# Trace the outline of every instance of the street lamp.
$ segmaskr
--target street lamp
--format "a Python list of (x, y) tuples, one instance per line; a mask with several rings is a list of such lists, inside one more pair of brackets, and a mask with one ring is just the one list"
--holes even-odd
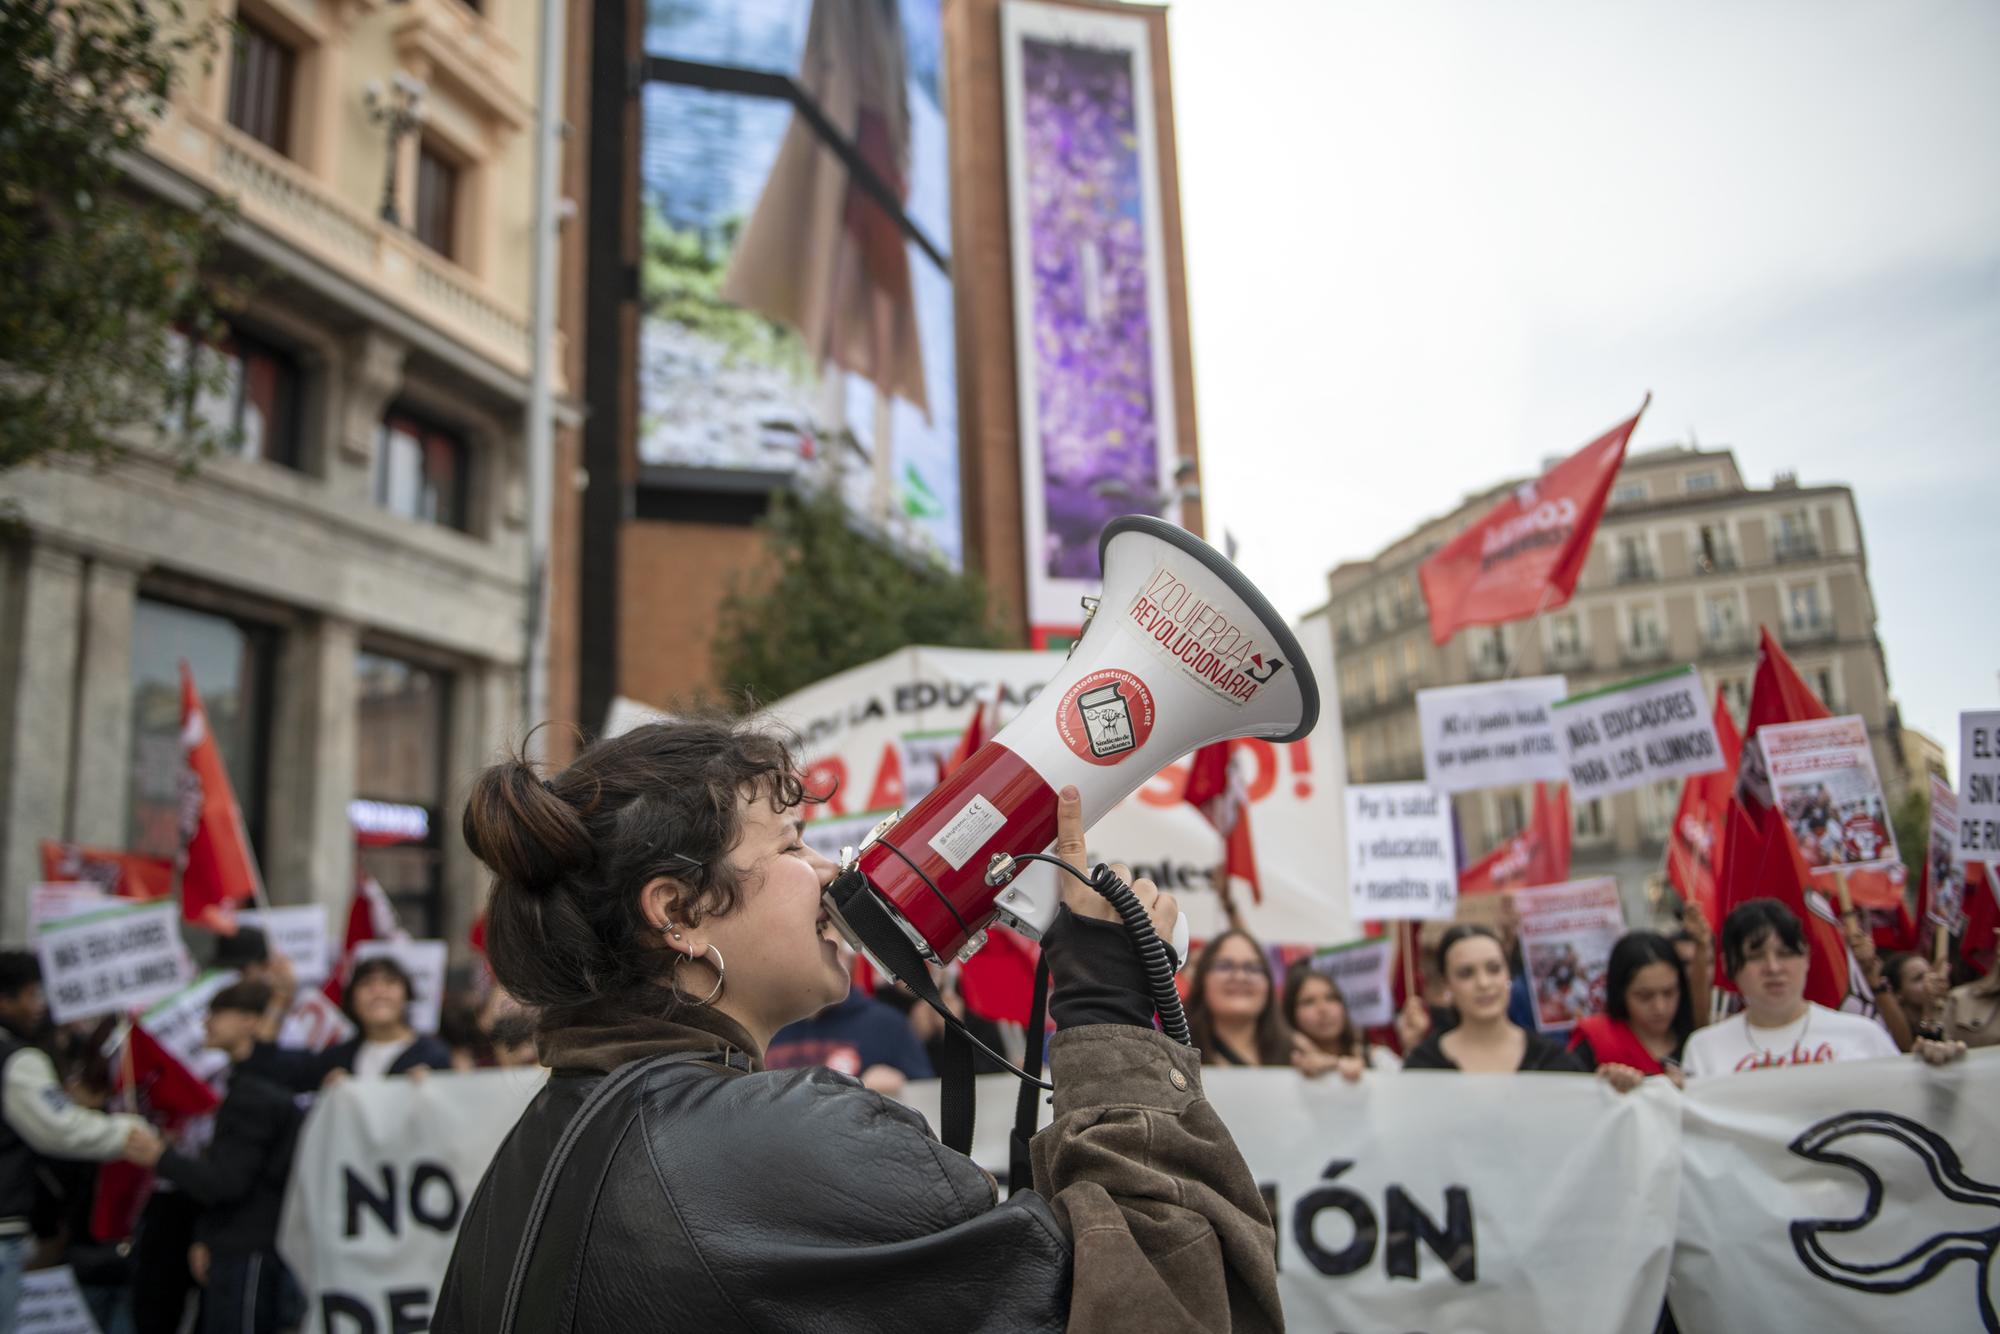
[(364, 89), (364, 101), (371, 122), (384, 128), (386, 142), (386, 161), (380, 217), (391, 225), (401, 226), (396, 200), (396, 187), (399, 144), (402, 138), (419, 127), (425, 118), (423, 100), (427, 90), (425, 83), (399, 70), (394, 75), (388, 89), (377, 79), (369, 80)]
[[(1137, 490), (1120, 477), (1104, 478), (1092, 483), (1089, 488), (1092, 494), (1101, 498), (1130, 502), (1143, 512), (1158, 515), (1166, 514), (1170, 505), (1178, 515), (1180, 506), (1201, 499), (1201, 490), (1196, 481), (1197, 465), (1190, 459), (1183, 458), (1178, 461), (1173, 474), (1173, 488), (1153, 494)], [(1177, 516), (1173, 521), (1180, 523), (1181, 519)]]

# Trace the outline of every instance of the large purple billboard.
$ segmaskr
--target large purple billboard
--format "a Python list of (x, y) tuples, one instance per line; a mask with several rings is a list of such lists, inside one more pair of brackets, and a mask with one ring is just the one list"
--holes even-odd
[(1121, 513), (1148, 512), (1178, 518), (1170, 498), (1176, 454), (1147, 25), (1140, 19), (1015, 0), (1002, 10), (1008, 116), (1008, 145), (1030, 621), (1039, 637), (1079, 622), (1078, 600), (1098, 579), (1097, 541), (1104, 524)]

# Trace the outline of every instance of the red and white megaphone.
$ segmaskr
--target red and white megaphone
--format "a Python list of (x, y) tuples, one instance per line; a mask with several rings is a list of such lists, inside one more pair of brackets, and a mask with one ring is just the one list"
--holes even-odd
[[(938, 962), (971, 956), (994, 920), (1037, 940), (1054, 920), (1061, 901), (1053, 876), (1013, 876), (1004, 866), (1013, 855), (1047, 850), (1056, 838), (1057, 793), (1068, 784), (1079, 788), (1086, 827), (1172, 762), (1206, 744), (1244, 736), (1287, 742), (1307, 736), (1318, 719), (1318, 689), (1297, 641), (1259, 591), (1220, 553), (1179, 527), (1149, 516), (1127, 516), (1109, 523), (1099, 544), (1104, 587), (1062, 671), (1004, 728), (907, 813), (892, 815), (874, 829), (826, 892), (826, 905), (842, 933), (889, 975), (910, 978), (868, 940), (880, 937), (885, 915), (923, 958)], [(1176, 956), (1186, 959), (1186, 917), (1173, 934)]]

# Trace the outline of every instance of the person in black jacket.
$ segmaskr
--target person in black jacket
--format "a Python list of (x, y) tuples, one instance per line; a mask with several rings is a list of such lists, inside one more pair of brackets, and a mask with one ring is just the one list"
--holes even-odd
[(296, 1287), (277, 1252), (277, 1230), (302, 1116), (292, 1091), (245, 1068), (256, 1044), (256, 1034), (271, 1000), (271, 988), (262, 982), (237, 982), (212, 998), (207, 1019), (207, 1045), (228, 1054), (232, 1062), (227, 1092), (216, 1116), (213, 1141), (198, 1158), (169, 1148), (152, 1165), (156, 1173), (203, 1205), (189, 1265), (207, 1285), (202, 1324), (203, 1334), (272, 1334), (298, 1321), (300, 1303)]
[(259, 1076), (299, 1092), (310, 1092), (350, 1075), (372, 1076), (415, 1074), (452, 1068), (450, 1048), (435, 1036), (417, 1033), (408, 1020), (415, 988), (409, 974), (394, 958), (379, 954), (357, 964), (344, 992), (343, 1009), (360, 1034), (320, 1052), (281, 1048), (262, 1040), (255, 1042), (246, 1066)]
[[(850, 985), (824, 894), (838, 870), (801, 840), (800, 807), (811, 798), (784, 742), (740, 724), (681, 718), (600, 741), (548, 782), (521, 758), (491, 766), (473, 781), (462, 826), (469, 847), (496, 875), (488, 912), (488, 959), (509, 994), (538, 1010), (540, 1053), (553, 1072), (498, 1151), (465, 1214), (429, 1326), (433, 1334), (519, 1334), (547, 1330), (814, 1330), (816, 1334), (1079, 1330), (1257, 1334), (1281, 1329), (1273, 1226), (1255, 1181), (1202, 1089), (1198, 1053), (1155, 1031), (1143, 964), (1108, 902), (1079, 885), (1042, 939), (1052, 978), (1054, 1122), (1031, 1141), (1033, 1184), (1000, 1201), (992, 1177), (938, 1142), (918, 1113), (831, 1069), (765, 1070), (762, 1053), (778, 1029), (839, 999)], [(1052, 796), (1056, 853), (1075, 864), (1086, 858), (1080, 795), (1071, 787)], [(1131, 890), (1164, 935), (1179, 915), (1172, 898), (1141, 878)]]

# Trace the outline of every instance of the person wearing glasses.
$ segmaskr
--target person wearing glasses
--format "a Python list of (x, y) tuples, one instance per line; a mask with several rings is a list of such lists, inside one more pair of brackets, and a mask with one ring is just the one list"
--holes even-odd
[(1290, 1066), (1294, 1049), (1291, 1035), (1280, 1013), (1275, 983), (1263, 949), (1247, 932), (1232, 928), (1210, 942), (1196, 961), (1190, 981), (1186, 1011), (1190, 1032), (1204, 1064), (1231, 1066)]

